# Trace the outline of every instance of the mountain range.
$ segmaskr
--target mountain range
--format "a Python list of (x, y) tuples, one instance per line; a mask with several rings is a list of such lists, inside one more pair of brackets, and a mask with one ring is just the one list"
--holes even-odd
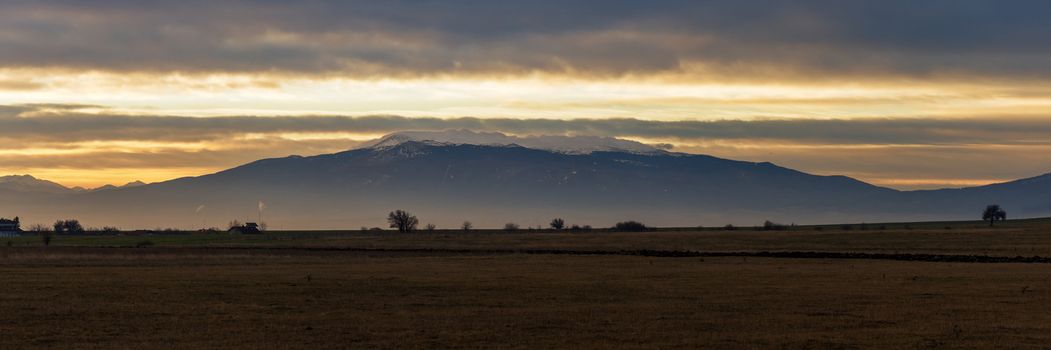
[(51, 181), (36, 178), (28, 174), (26, 175), (18, 175), (0, 176), (0, 191), (19, 192), (31, 194), (35, 193), (56, 194), (82, 193), (136, 187), (146, 185), (146, 183), (139, 181), (135, 181), (119, 186), (108, 184), (95, 188), (74, 187), (70, 188)]
[(88, 190), (67, 188), (55, 183), (26, 176), (0, 177), (0, 216), (22, 216), (24, 222), (46, 223), (56, 219), (77, 218), (89, 226), (118, 226), (126, 229), (166, 227), (189, 229), (224, 225), (229, 220), (266, 221), (272, 229), (330, 229), (384, 226), (386, 213), (401, 208), (419, 215), (421, 223), (433, 223), (441, 227), (458, 227), (465, 219), (480, 227), (499, 227), (510, 221), (525, 227), (543, 225), (555, 217), (563, 217), (571, 224), (609, 226), (620, 220), (636, 220), (658, 226), (689, 226), (756, 225), (768, 220), (784, 223), (813, 223), (977, 219), (986, 204), (1001, 204), (1014, 217), (1051, 215), (1051, 174), (1001, 184), (955, 189), (902, 191), (876, 186), (844, 176), (818, 176), (764, 162), (735, 161), (711, 156), (670, 152), (664, 147), (611, 138), (546, 136), (522, 137), (459, 130), (443, 132), (405, 132), (392, 134), (354, 149), (332, 154), (264, 159), (216, 173), (149, 184), (136, 183)]

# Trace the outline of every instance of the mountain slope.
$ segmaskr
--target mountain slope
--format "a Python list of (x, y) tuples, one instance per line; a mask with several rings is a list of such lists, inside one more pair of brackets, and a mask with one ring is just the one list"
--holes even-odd
[[(269, 209), (264, 215), (286, 227), (316, 228), (376, 226), (389, 209), (404, 208), (418, 213), (424, 221), (448, 227), (467, 219), (486, 227), (513, 221), (526, 225), (540, 225), (556, 215), (571, 218), (571, 222), (604, 225), (623, 219), (638, 219), (666, 225), (694, 225), (713, 220), (744, 220), (749, 211), (787, 220), (798, 213), (814, 211), (814, 203), (820, 203), (823, 213), (835, 213), (841, 205), (893, 191), (846, 178), (815, 176), (769, 164), (733, 161), (706, 156), (663, 153), (652, 155), (617, 152), (593, 152), (589, 154), (568, 154), (514, 146), (442, 145), (408, 141), (389, 147), (369, 148), (312, 157), (290, 157), (258, 161), (214, 174), (131, 188), (84, 193), (69, 199), (63, 210), (92, 221), (109, 219), (120, 225), (135, 227), (170, 226), (185, 227), (211, 218), (214, 226), (231, 219), (256, 219), (257, 203), (263, 201)], [(195, 210), (204, 205), (204, 214)]]
[(1008, 209), (1010, 213), (1017, 217), (1042, 216), (1051, 213), (1051, 174), (1044, 175), (1002, 183), (967, 188), (915, 191), (905, 193), (902, 202), (910, 204), (914, 207), (923, 206), (941, 208), (945, 211), (963, 211), (980, 213), (980, 208), (975, 207), (977, 203), (999, 204)]
[(753, 225), (768, 219), (788, 223), (962, 219), (971, 218), (987, 203), (1002, 203), (1013, 216), (1051, 215), (1047, 199), (1051, 193), (1051, 175), (1009, 183), (956, 190), (902, 192), (872, 185), (843, 176), (816, 176), (766, 163), (741, 162), (708, 156), (673, 153), (658, 150), (639, 152), (642, 148), (608, 150), (608, 140), (575, 140), (573, 151), (529, 148), (513, 143), (488, 143), (484, 145), (457, 142), (388, 137), (367, 147), (333, 154), (305, 157), (296, 156), (262, 160), (213, 174), (153, 184), (66, 195), (60, 199), (37, 198), (16, 206), (0, 203), (0, 212), (47, 220), (77, 216), (90, 225), (116, 225), (129, 228), (220, 226), (232, 219), (269, 222), (273, 228), (352, 228), (362, 226), (382, 226), (386, 212), (402, 208), (417, 214), (423, 222), (451, 228), (468, 219), (481, 227), (498, 227), (509, 221), (525, 226), (543, 225), (553, 217), (565, 217), (571, 223), (606, 226), (620, 220), (634, 219), (661, 226), (723, 225), (728, 223)]

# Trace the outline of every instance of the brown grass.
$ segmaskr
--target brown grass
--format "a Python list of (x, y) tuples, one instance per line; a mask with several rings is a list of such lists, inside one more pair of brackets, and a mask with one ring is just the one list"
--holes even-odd
[(1051, 256), (1051, 228), (1042, 227), (1027, 229), (978, 228), (946, 230), (848, 231), (824, 231), (804, 230), (782, 231), (714, 231), (692, 232), (496, 234), (404, 234), (336, 235), (318, 239), (279, 243), (285, 245), (317, 247), (400, 248), (420, 247), (452, 249), (554, 249), (599, 250), (640, 249), (712, 251), (794, 251), (904, 253), (1010, 256)]
[[(184, 348), (790, 348), (1041, 348), (1051, 344), (1051, 264), (971, 264), (852, 260), (729, 258), (670, 258), (502, 254), (474, 256), (439, 254), (431, 256), (377, 253), (174, 248), (0, 247), (0, 349), (39, 348)], [(934, 251), (966, 254), (1051, 252), (1051, 238), (1038, 229), (925, 232), (712, 232), (698, 233), (343, 236), (291, 243), (297, 245), (400, 247), (437, 247), (749, 250), (876, 251)]]

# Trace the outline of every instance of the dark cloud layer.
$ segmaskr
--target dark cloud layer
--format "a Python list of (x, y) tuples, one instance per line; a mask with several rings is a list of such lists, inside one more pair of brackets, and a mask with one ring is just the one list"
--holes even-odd
[(177, 116), (89, 114), (75, 112), (76, 105), (23, 105), (19, 106), (0, 106), (0, 129), (5, 131), (1, 138), (41, 142), (140, 141), (187, 142), (226, 139), (236, 135), (294, 133), (325, 133), (340, 132), (364, 134), (380, 134), (406, 130), (429, 130), (468, 129), (519, 134), (560, 135), (586, 135), (671, 140), (687, 143), (713, 140), (758, 141), (776, 141), (805, 144), (874, 145), (974, 145), (985, 144), (1008, 145), (1051, 145), (1051, 122), (1039, 119), (993, 117), (964, 119), (897, 118), (879, 119), (828, 119), (725, 120), (711, 121), (659, 121), (632, 119), (579, 119), (443, 118), (411, 118), (396, 116), (300, 116), (270, 117), (236, 116), (206, 118)]
[(631, 1), (456, 1), (220, 1), (17, 1), (0, 3), (0, 66), (175, 72), (283, 72), (353, 76), (449, 74), (513, 74), (538, 71), (564, 73), (612, 75), (679, 71), (684, 64), (703, 63), (724, 74), (787, 74), (848, 75), (893, 74), (908, 76), (954, 74), (999, 77), (1047, 77), (1051, 72), (1051, 40), (1051, 2), (1016, 0), (845, 1), (839, 0), (785, 1), (697, 1), (675, 0)]

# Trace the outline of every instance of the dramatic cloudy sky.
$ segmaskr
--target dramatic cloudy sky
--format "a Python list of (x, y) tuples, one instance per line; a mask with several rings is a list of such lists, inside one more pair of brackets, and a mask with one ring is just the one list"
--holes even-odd
[(7, 0), (0, 3), (0, 174), (28, 173), (69, 185), (92, 186), (136, 180), (155, 181), (210, 172), (263, 157), (333, 152), (391, 131), (463, 128), (519, 134), (603, 135), (674, 145), (674, 150), (740, 159), (770, 161), (816, 174), (846, 174), (881, 185), (906, 189), (983, 184), (1051, 172), (1051, 1), (996, 0), (628, 1), (194, 1), (31, 1)]

